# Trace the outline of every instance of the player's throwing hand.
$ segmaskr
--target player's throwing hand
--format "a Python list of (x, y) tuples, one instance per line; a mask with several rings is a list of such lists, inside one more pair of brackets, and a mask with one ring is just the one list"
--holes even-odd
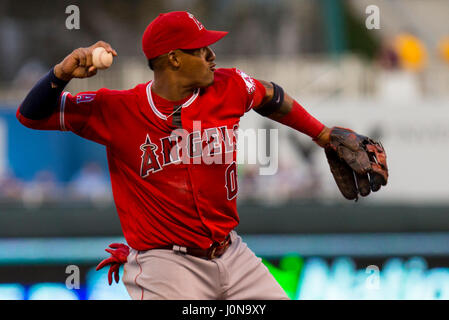
[(98, 47), (103, 47), (106, 51), (110, 53), (114, 56), (117, 56), (117, 52), (111, 47), (111, 45), (103, 41), (99, 41), (92, 46), (85, 48), (80, 48), (76, 49), (70, 54), (64, 58), (64, 60), (55, 66), (54, 71), (56, 77), (62, 80), (68, 81), (74, 78), (86, 78), (94, 76), (97, 72), (97, 68), (94, 66), (93, 61), (92, 54), (94, 49)]

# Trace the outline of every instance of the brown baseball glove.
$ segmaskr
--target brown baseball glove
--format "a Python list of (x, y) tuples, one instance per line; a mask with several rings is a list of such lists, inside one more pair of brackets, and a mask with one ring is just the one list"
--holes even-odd
[(339, 189), (344, 197), (350, 200), (358, 200), (358, 195), (365, 196), (369, 195), (371, 191), (375, 192), (387, 184), (388, 176), (388, 169), (386, 159), (386, 154), (382, 144), (348, 129), (337, 127), (332, 127), (330, 134), (330, 140), (329, 144), (325, 146), (325, 153), (332, 173)]

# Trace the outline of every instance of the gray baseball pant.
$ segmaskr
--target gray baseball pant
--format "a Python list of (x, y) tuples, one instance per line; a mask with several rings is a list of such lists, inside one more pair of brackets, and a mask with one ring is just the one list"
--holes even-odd
[(165, 249), (153, 249), (145, 251), (138, 251), (131, 248), (128, 258), (128, 262), (124, 264), (124, 274), (122, 279), (131, 298), (135, 300), (219, 300), (223, 299), (232, 300), (270, 300), (289, 299), (284, 291), (261, 261), (247, 246), (236, 232), (232, 231), (230, 235), (232, 243), (221, 257), (209, 260)]

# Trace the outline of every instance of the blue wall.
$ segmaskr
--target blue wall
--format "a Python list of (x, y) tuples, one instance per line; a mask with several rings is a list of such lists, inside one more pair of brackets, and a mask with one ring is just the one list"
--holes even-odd
[(6, 124), (7, 140), (7, 157), (6, 162), (10, 170), (19, 178), (25, 180), (32, 179), (37, 172), (41, 170), (52, 170), (60, 181), (67, 181), (87, 162), (94, 161), (100, 164), (107, 171), (106, 151), (104, 146), (92, 142), (79, 137), (70, 132), (32, 130), (21, 125), (16, 118), (14, 109), (5, 109), (0, 107), (0, 119)]

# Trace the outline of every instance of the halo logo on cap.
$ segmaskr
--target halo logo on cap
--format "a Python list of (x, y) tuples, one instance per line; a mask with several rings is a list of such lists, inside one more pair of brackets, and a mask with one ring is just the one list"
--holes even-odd
[(187, 12), (187, 13), (189, 17), (190, 18), (195, 22), (199, 29), (200, 30), (202, 30), (204, 27), (201, 22), (196, 19), (191, 13)]

